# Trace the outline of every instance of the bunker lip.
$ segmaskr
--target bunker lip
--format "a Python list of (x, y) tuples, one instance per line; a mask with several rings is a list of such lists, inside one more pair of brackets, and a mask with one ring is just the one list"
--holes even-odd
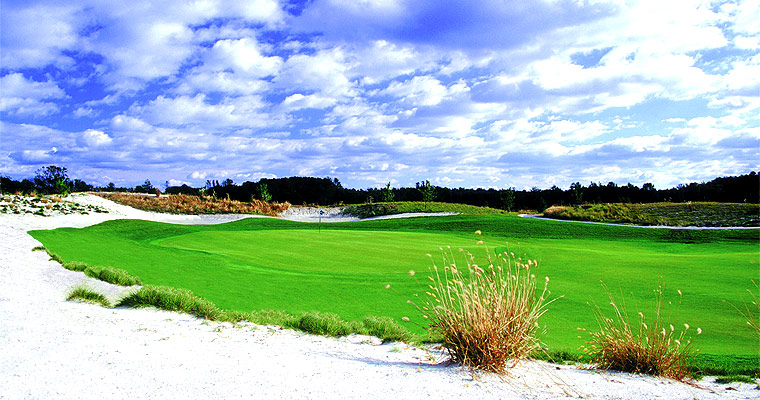
[(540, 398), (563, 399), (577, 398), (618, 399), (670, 398), (675, 399), (740, 399), (757, 398), (756, 386), (743, 383), (717, 384), (709, 376), (693, 385), (658, 378), (614, 372), (585, 370), (579, 367), (538, 362), (522, 362), (505, 377), (483, 374), (474, 375), (459, 367), (442, 364), (440, 349), (414, 347), (399, 343), (380, 344), (372, 338), (356, 336), (337, 339), (313, 336), (268, 326), (206, 322), (187, 315), (151, 309), (110, 309), (63, 300), (71, 287), (84, 282), (99, 291), (124, 289), (74, 273), (49, 260), (45, 253), (30, 251), (40, 243), (27, 234), (27, 230), (90, 226), (111, 219), (140, 219), (187, 224), (227, 222), (217, 216), (181, 216), (142, 212), (91, 196), (75, 195), (73, 201), (102, 205), (110, 210), (108, 214), (41, 216), (0, 214), (0, 338), (0, 385), (6, 398), (206, 398), (210, 397), (390, 399), (440, 397), (442, 392), (457, 398), (506, 399)]

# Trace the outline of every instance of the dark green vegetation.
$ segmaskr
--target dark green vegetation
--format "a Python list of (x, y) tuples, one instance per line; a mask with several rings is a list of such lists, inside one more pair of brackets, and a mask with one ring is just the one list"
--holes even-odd
[[(553, 304), (541, 321), (546, 331), (541, 338), (551, 352), (574, 354), (587, 338), (578, 339), (576, 328), (593, 329), (596, 325), (590, 303), (607, 304), (600, 280), (636, 299), (627, 309), (645, 312), (654, 304), (653, 291), (661, 281), (666, 285), (665, 301), (678, 302), (676, 290), (683, 291), (683, 304), (673, 324), (702, 328), (703, 334), (693, 337), (694, 347), (699, 349), (698, 368), (703, 370), (715, 365), (723, 370), (749, 366), (752, 375), (760, 371), (757, 337), (731, 304), (741, 304), (752, 279), (758, 280), (758, 230), (674, 230), (578, 224), (495, 215), (460, 215), (333, 224), (319, 232), (315, 225), (270, 219), (247, 219), (221, 225), (189, 226), (130, 220), (109, 221), (83, 229), (64, 228), (29, 232), (65, 262), (76, 261), (120, 268), (142, 278), (145, 283), (192, 290), (198, 296), (212, 301), (219, 308), (247, 313), (253, 310), (276, 309), (298, 316), (311, 311), (335, 314), (348, 321), (364, 321), (365, 316), (410, 317), (412, 322), (400, 324), (420, 335), (425, 324), (416, 310), (405, 302), (424, 292), (429, 253), (440, 260), (440, 247), (467, 248), (477, 255), (484, 254), (475, 244), (474, 230), (483, 230), (488, 247), (540, 260), (539, 279), (549, 275), (552, 297), (564, 296)], [(287, 320), (281, 312), (268, 313)], [(419, 273), (409, 278), (409, 269)], [(383, 289), (389, 283), (393, 290)]]
[(104, 307), (111, 307), (111, 305), (107, 298), (103, 295), (85, 286), (78, 286), (71, 290), (67, 296), (66, 300), (80, 300), (86, 302), (100, 305)]
[[(709, 182), (682, 184), (666, 189), (657, 189), (650, 183), (644, 183), (641, 187), (631, 184), (619, 185), (613, 182), (591, 182), (586, 186), (576, 181), (566, 190), (556, 186), (546, 189), (517, 190), (513, 188), (494, 189), (437, 187), (425, 180), (412, 187), (391, 188), (389, 183), (383, 188), (356, 189), (343, 187), (337, 178), (289, 177), (271, 179), (263, 178), (256, 182), (247, 181), (236, 185), (231, 179), (219, 180), (207, 180), (204, 187), (194, 188), (187, 185), (171, 186), (166, 181), (164, 186), (166, 194), (184, 194), (198, 197), (207, 195), (218, 198), (248, 202), (255, 199), (271, 202), (287, 202), (297, 205), (334, 205), (400, 201), (436, 201), (497, 208), (508, 211), (529, 210), (543, 210), (552, 205), (569, 205), (591, 203), (707, 202), (760, 203), (760, 176), (754, 171), (744, 175), (715, 178)], [(89, 191), (128, 192), (157, 194), (162, 192), (147, 179), (144, 184), (129, 188), (117, 187), (112, 183), (101, 187), (95, 187), (77, 179), (70, 181), (64, 168), (49, 166), (38, 171), (38, 177), (33, 181), (26, 179), (18, 181), (0, 175), (0, 193), (23, 193), (38, 192), (47, 193), (51, 186), (46, 182), (62, 182), (74, 192)]]
[(718, 227), (760, 227), (760, 205), (756, 204), (726, 203), (685, 203), (613, 204), (605, 204), (585, 205), (569, 207), (557, 206), (545, 210), (544, 215), (551, 218), (585, 221), (642, 225), (648, 225)]
[(445, 212), (472, 215), (507, 214), (505, 211), (486, 207), (479, 207), (462, 204), (435, 202), (389, 202), (387, 203), (370, 203), (355, 205), (351, 205), (344, 208), (343, 213), (361, 218), (366, 218), (378, 216), (406, 213), (440, 213)]

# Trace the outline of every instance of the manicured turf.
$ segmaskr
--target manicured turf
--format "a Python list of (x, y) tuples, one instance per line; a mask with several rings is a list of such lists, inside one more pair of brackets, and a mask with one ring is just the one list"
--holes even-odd
[[(224, 308), (242, 311), (276, 309), (292, 312), (310, 311), (333, 312), (346, 319), (357, 320), (369, 315), (412, 318), (413, 323), (424, 324), (418, 312), (405, 302), (426, 288), (425, 274), (430, 264), (426, 252), (440, 260), (440, 247), (466, 247), (478, 255), (484, 254), (473, 232), (481, 229), (491, 250), (520, 252), (540, 261), (539, 277), (549, 276), (552, 296), (560, 296), (543, 319), (547, 332), (543, 339), (551, 350), (575, 351), (587, 338), (578, 339), (578, 327), (590, 329), (597, 327), (589, 303), (595, 301), (604, 308), (608, 301), (599, 281), (603, 281), (616, 293), (622, 289), (627, 298), (631, 315), (640, 310), (648, 315), (654, 288), (662, 281), (666, 287), (666, 300), (674, 301), (674, 315), (679, 301), (677, 290), (683, 291), (683, 304), (672, 322), (677, 326), (688, 322), (697, 348), (704, 354), (757, 356), (760, 349), (757, 338), (731, 304), (741, 305), (752, 279), (760, 280), (758, 230), (732, 231), (664, 230), (592, 225), (529, 219), (497, 215), (459, 216), (369, 221), (322, 225), (321, 233), (315, 225), (268, 219), (249, 219), (221, 225), (185, 226), (130, 220), (111, 221), (83, 229), (66, 228), (29, 232), (63, 260), (121, 268), (151, 284), (186, 288)], [(408, 328), (420, 332), (421, 328), (407, 323)], [(696, 327), (703, 329), (703, 335), (696, 336)], [(395, 290), (383, 289), (389, 283)], [(409, 277), (410, 268), (418, 273)]]

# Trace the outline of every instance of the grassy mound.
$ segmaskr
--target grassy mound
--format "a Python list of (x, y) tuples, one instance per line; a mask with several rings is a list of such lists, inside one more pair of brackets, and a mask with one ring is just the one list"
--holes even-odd
[(760, 227), (760, 205), (756, 204), (721, 203), (710, 203), (706, 202), (690, 203), (657, 203), (645, 204), (611, 203), (575, 206), (554, 206), (544, 210), (544, 216), (552, 218), (585, 221), (641, 225), (717, 227)]

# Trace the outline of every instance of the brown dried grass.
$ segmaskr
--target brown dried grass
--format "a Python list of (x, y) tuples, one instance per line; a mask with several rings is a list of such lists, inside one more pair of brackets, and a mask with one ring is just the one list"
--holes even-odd
[[(600, 368), (604, 369), (666, 377), (671, 379), (682, 380), (688, 376), (691, 364), (693, 364), (695, 352), (691, 345), (693, 341), (685, 336), (690, 327), (686, 323), (678, 332), (672, 323), (666, 321), (664, 306), (664, 289), (662, 285), (655, 290), (655, 304), (649, 319), (643, 313), (638, 311), (638, 321), (632, 323), (621, 294), (623, 304), (619, 305), (605, 285), (613, 312), (612, 318), (606, 317), (597, 304), (594, 309), (600, 330), (591, 333), (591, 347), (584, 350)], [(671, 315), (667, 317), (671, 321), (677, 317)], [(701, 329), (697, 328), (697, 334), (701, 334)], [(679, 296), (683, 295), (679, 289)]]
[(120, 193), (96, 193), (97, 195), (120, 204), (147, 211), (180, 214), (218, 214), (222, 213), (237, 214), (258, 214), (275, 216), (291, 207), (289, 202), (280, 203), (274, 202), (270, 203), (254, 199), (250, 202), (243, 202), (227, 199), (217, 199), (207, 196), (202, 197), (182, 194), (174, 195), (165, 195), (161, 197)]
[(502, 373), (541, 348), (538, 338), (538, 320), (547, 310), (547, 306), (554, 300), (548, 300), (548, 276), (544, 281), (543, 291), (538, 291), (534, 269), (538, 267), (536, 261), (516, 259), (513, 253), (498, 254), (495, 259), (487, 252), (487, 265), (481, 267), (476, 264), (472, 254), (461, 250), (464, 255), (466, 267), (459, 268), (454, 260), (454, 253), (449, 249), (443, 252), (444, 269), (433, 264), (425, 305), (421, 309), (424, 315), (430, 322), (430, 330), (443, 336), (443, 346), (453, 361), (473, 369)]

